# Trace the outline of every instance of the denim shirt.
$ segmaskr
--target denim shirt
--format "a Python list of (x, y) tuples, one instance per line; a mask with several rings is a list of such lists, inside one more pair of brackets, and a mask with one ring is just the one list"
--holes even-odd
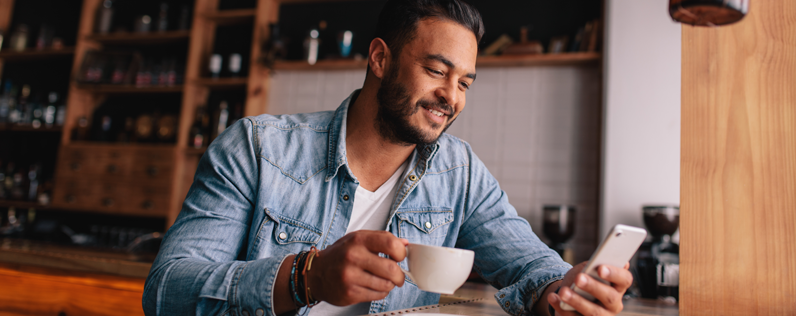
[[(273, 291), (277, 272), (286, 257), (314, 246), (323, 250), (343, 236), (348, 225), (358, 181), (346, 163), (346, 116), (353, 94), (336, 111), (277, 116), (263, 115), (241, 119), (220, 135), (209, 147), (201, 159), (194, 180), (178, 217), (167, 233), (145, 284), (143, 307), (146, 315), (273, 315)], [(513, 315), (533, 315), (531, 308), (549, 284), (562, 278), (571, 267), (535, 235), (527, 221), (519, 217), (496, 181), (466, 142), (444, 133), (435, 143), (415, 149), (404, 177), (400, 180), (385, 229), (413, 243), (470, 249), (475, 252), (474, 270), (500, 291), (494, 296), (506, 312)], [(385, 299), (371, 302), (370, 313), (437, 304), (440, 295), (419, 290), (408, 278), (404, 286), (394, 288)], [(406, 269), (406, 260), (398, 264)]]

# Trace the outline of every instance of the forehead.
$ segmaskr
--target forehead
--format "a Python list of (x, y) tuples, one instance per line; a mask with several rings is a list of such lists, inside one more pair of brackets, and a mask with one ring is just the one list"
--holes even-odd
[(475, 72), (475, 64), (478, 50), (476, 37), (471, 30), (457, 23), (445, 19), (429, 18), (419, 20), (413, 40), (404, 47), (403, 52), (409, 54), (415, 59), (419, 59), (431, 55), (440, 55), (451, 61), (456, 67), (469, 72)]

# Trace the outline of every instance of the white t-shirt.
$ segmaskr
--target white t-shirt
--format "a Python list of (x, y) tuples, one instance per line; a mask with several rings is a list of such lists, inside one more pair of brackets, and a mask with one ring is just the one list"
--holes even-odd
[[(369, 191), (359, 186), (356, 191), (353, 206), (352, 213), (348, 226), (346, 230), (346, 234), (360, 230), (385, 230), (391, 207), (391, 206), (399, 186), (398, 185), (399, 181), (403, 176), (408, 164), (408, 159), (391, 177), (374, 192)], [(310, 310), (309, 316), (338, 316), (363, 315), (368, 314), (370, 306), (370, 302), (364, 302), (349, 306), (341, 307), (335, 306), (325, 302), (321, 302)]]

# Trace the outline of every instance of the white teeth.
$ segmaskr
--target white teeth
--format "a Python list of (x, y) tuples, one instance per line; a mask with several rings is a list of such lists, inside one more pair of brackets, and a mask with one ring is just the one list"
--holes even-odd
[(431, 109), (429, 109), (430, 112), (435, 115), (439, 117), (441, 117), (445, 114), (444, 113)]

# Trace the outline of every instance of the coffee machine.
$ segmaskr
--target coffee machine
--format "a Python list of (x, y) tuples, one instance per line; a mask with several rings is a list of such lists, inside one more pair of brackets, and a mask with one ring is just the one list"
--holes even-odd
[(641, 245), (637, 253), (636, 270), (637, 274), (636, 278), (641, 296), (645, 298), (662, 299), (666, 301), (675, 302), (679, 300), (679, 245), (672, 243), (671, 238), (679, 226), (679, 206), (673, 205), (644, 205), (643, 210), (643, 219), (651, 237)]

